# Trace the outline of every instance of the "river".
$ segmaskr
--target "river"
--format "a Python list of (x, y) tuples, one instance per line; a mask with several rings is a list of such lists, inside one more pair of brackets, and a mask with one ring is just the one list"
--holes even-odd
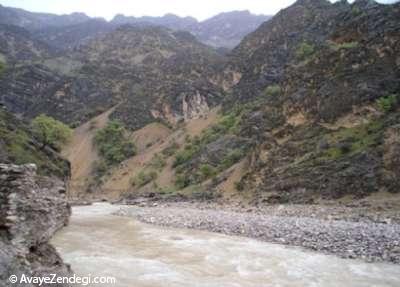
[(245, 238), (223, 235), (201, 231), (168, 228), (153, 226), (141, 223), (131, 218), (111, 215), (121, 207), (103, 203), (88, 206), (74, 207), (69, 226), (58, 232), (52, 241), (66, 263), (69, 263), (78, 276), (114, 276), (117, 283), (109, 286), (144, 287), (176, 287), (180, 286), (201, 287), (298, 287), (307, 286), (323, 287), (352, 286), (369, 287), (400, 286), (400, 266), (381, 263), (367, 263), (356, 260), (341, 259), (334, 256), (305, 251), (299, 248), (276, 245)]

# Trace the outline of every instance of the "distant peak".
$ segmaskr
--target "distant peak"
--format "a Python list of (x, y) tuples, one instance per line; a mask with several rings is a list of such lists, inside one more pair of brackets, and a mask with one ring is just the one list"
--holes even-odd
[(294, 5), (298, 5), (308, 7), (315, 7), (326, 6), (331, 4), (332, 3), (327, 0), (297, 0)]

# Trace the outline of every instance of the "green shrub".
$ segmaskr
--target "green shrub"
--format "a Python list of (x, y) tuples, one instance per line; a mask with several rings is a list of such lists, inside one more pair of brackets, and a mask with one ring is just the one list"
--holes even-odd
[(268, 96), (275, 97), (280, 95), (281, 93), (281, 87), (278, 85), (272, 85), (268, 86), (265, 90), (265, 94)]
[(393, 111), (397, 106), (398, 104), (398, 96), (394, 94), (386, 97), (382, 97), (376, 100), (377, 104), (380, 110), (386, 113)]
[(176, 156), (173, 165), (173, 167), (176, 167), (185, 163), (188, 162), (199, 149), (199, 146), (192, 144), (188, 144), (190, 145), (185, 146), (184, 150), (179, 152)]
[(124, 127), (120, 122), (116, 121), (110, 121), (106, 127), (97, 131), (94, 140), (94, 142), (99, 151), (100, 154), (105, 160), (108, 165), (115, 165), (132, 156), (135, 155), (136, 151), (134, 144), (126, 137), (126, 133)]
[(191, 186), (191, 181), (189, 177), (185, 175), (177, 175), (176, 178), (175, 182), (175, 186), (179, 189), (182, 189), (188, 187), (190, 184)]
[(216, 176), (217, 172), (216, 168), (208, 164), (202, 164), (199, 169), (201, 177), (202, 182), (203, 181), (215, 176)]
[(107, 163), (103, 160), (98, 160), (93, 163), (93, 171), (95, 175), (96, 179), (100, 179), (101, 177), (107, 173), (108, 169)]
[(158, 174), (156, 173), (158, 172), (152, 171), (147, 172), (141, 171), (132, 179), (131, 180), (131, 185), (138, 188), (142, 187), (146, 185), (157, 178)]
[(330, 41), (329, 42), (329, 46), (331, 50), (337, 51), (343, 49), (351, 49), (356, 48), (359, 44), (358, 42), (354, 41), (351, 42), (337, 43)]
[(166, 162), (163, 156), (156, 154), (151, 160), (149, 164), (149, 166), (157, 170), (161, 170), (166, 166)]
[(0, 78), (2, 76), (6, 68), (6, 64), (0, 60)]
[(173, 143), (162, 151), (162, 154), (169, 157), (170, 156), (174, 155), (177, 150), (179, 149), (179, 145), (175, 142), (173, 142)]
[(235, 187), (236, 190), (239, 191), (243, 191), (244, 189), (244, 183), (241, 181), (236, 182), (234, 183)]
[(60, 150), (62, 144), (66, 143), (72, 136), (72, 129), (66, 125), (59, 121), (51, 117), (45, 115), (41, 115), (33, 119), (31, 124), (33, 133), (38, 140), (45, 146), (50, 146)]
[(243, 150), (239, 149), (235, 149), (231, 151), (224, 157), (224, 158), (221, 163), (221, 167), (220, 169), (224, 170), (230, 167), (239, 161), (244, 157), (245, 153)]
[(302, 42), (299, 46), (296, 51), (296, 56), (298, 60), (304, 60), (314, 54), (314, 51), (315, 49), (313, 45), (306, 42)]

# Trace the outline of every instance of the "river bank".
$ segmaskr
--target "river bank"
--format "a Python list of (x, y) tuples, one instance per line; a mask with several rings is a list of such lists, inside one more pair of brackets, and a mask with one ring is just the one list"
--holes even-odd
[(273, 206), (261, 209), (246, 209), (214, 205), (186, 203), (154, 203), (154, 206), (125, 206), (119, 211), (118, 215), (130, 216), (142, 222), (162, 226), (203, 230), (231, 235), (238, 235), (257, 239), (263, 241), (301, 247), (319, 252), (336, 255), (343, 258), (357, 258), (369, 262), (377, 262), (381, 261), (400, 264), (400, 225), (394, 212), (391, 217), (379, 216), (379, 213), (374, 217), (368, 213), (359, 213), (359, 210), (345, 207), (327, 207), (312, 205)]
[[(351, 287), (380, 286), (385, 287), (394, 287), (400, 284), (399, 272), (400, 266), (381, 262), (377, 263), (367, 263), (360, 260), (350, 260), (278, 244), (273, 244), (239, 236), (231, 236), (185, 228), (176, 228), (164, 227), (143, 223), (129, 216), (116, 216), (117, 210), (128, 211), (131, 207), (107, 204), (103, 202), (85, 206), (73, 206), (72, 215), (69, 225), (56, 234), (52, 241), (65, 262), (69, 263), (78, 276), (105, 277), (115, 279), (114, 283), (106, 286), (125, 287), (164, 287), (184, 287), (188, 286), (203, 287), (271, 287), (275, 286), (298, 287), (307, 287), (311, 286), (328, 287), (342, 286)], [(168, 207), (164, 211), (170, 211)]]

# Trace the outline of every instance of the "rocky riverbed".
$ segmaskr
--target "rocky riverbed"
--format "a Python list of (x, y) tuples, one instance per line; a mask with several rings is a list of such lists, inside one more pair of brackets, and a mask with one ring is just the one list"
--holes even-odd
[(127, 206), (120, 210), (117, 214), (131, 216), (142, 222), (163, 226), (204, 230), (231, 235), (238, 235), (281, 244), (297, 246), (329, 254), (335, 254), (344, 258), (358, 258), (370, 262), (385, 261), (400, 264), (400, 224), (391, 218), (385, 220), (378, 216), (376, 221), (368, 215), (361, 215), (348, 208), (336, 209), (332, 207), (323, 207), (302, 205), (294, 206), (276, 206), (264, 209), (247, 209), (245, 213), (243, 209), (228, 208), (219, 206), (196, 205), (185, 203), (179, 203), (151, 206)]

